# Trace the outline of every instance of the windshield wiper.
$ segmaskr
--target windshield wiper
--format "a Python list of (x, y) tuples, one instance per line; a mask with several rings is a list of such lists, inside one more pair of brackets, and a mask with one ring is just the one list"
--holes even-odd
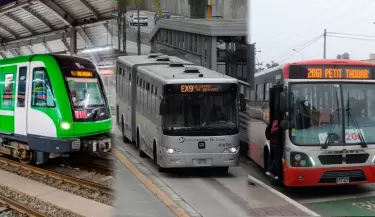
[(354, 125), (356, 131), (358, 131), (359, 138), (361, 143), (361, 147), (363, 148), (367, 148), (367, 145), (363, 135), (356, 119), (352, 112), (352, 109), (350, 108), (349, 99), (349, 92), (347, 92), (348, 94), (347, 102), (347, 106), (346, 110), (348, 118), (348, 128), (350, 125), (350, 121), (352, 121)]
[[(327, 149), (329, 144), (330, 144), (331, 140), (331, 138), (335, 136), (337, 137), (337, 134), (333, 133), (334, 129), (335, 129), (336, 123), (335, 118), (332, 120), (334, 120), (332, 124), (333, 124), (330, 129), (328, 133), (327, 132), (327, 137), (324, 144), (322, 145), (322, 149)], [(339, 120), (341, 108), (339, 106), (339, 102), (337, 90), (336, 91), (336, 99), (337, 109), (335, 110), (335, 114), (337, 118), (337, 120)]]

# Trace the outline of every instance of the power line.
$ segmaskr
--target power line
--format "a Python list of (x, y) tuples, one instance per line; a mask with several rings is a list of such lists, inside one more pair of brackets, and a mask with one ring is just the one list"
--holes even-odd
[[(348, 11), (348, 10), (352, 10), (352, 8), (348, 8), (342, 11), (340, 11), (340, 9), (345, 8), (346, 5), (341, 3), (338, 5), (334, 3), (332, 4), (327, 6), (326, 4), (325, 7), (328, 8), (333, 8), (337, 9), (336, 12), (339, 11), (338, 13), (337, 13), (329, 19), (327, 19), (321, 23), (316, 26), (316, 28), (329, 23), (339, 18), (339, 14), (340, 15)], [(298, 33), (292, 36), (288, 36), (281, 39), (279, 38), (270, 42), (265, 46), (263, 46), (263, 48), (275, 44), (276, 42), (279, 43), (289, 41), (295, 37), (298, 37), (307, 31), (299, 31)], [(315, 10), (309, 10), (313, 12), (312, 14), (305, 14), (306, 17), (311, 17), (317, 14)], [(259, 43), (263, 42), (264, 40), (260, 39), (262, 40), (256, 41)], [(308, 26), (309, 30), (311, 30), (311, 26)], [(264, 39), (267, 40), (267, 39), (268, 38)]]
[(364, 37), (368, 37), (375, 38), (375, 36), (373, 35), (367, 35), (359, 34), (347, 33), (331, 32), (327, 32), (328, 34), (339, 35), (344, 35), (353, 36)]
[[(303, 45), (296, 49), (295, 50), (299, 52), (305, 49), (310, 46), (323, 37), (323, 34), (320, 34), (320, 35), (305, 43)], [(291, 53), (289, 53), (276, 61), (274, 62), (280, 63), (284, 60), (290, 57), (295, 55), (295, 52)]]
[[(337, 13), (329, 19), (327, 19), (322, 23), (320, 24), (318, 23), (320, 27), (324, 25), (328, 24), (342, 17), (340, 16), (338, 16), (348, 11), (354, 11), (360, 8), (367, 8), (368, 5), (375, 3), (375, 2), (370, 1), (364, 4), (359, 4), (357, 7), (353, 8), (354, 7), (347, 8), (344, 10), (339, 10), (345, 8), (346, 4), (339, 3), (339, 6), (334, 4), (328, 5), (330, 6), (325, 5), (326, 8), (335, 8)], [(288, 42), (296, 37), (298, 37), (307, 31), (298, 31), (300, 32), (292, 36), (285, 37), (280, 40), (280, 38), (279, 38), (268, 43), (264, 46), (262, 46), (263, 50), (265, 47), (269, 47), (277, 43), (283, 43)], [(310, 30), (315, 28), (319, 26), (314, 27), (308, 26), (309, 30)], [(256, 42), (260, 43), (265, 40), (260, 39), (262, 40), (260, 40)], [(313, 9), (314, 13), (311, 15), (315, 15), (315, 9), (314, 11)], [(308, 14), (307, 17), (311, 14)]]
[(352, 37), (338, 36), (330, 36), (328, 37), (337, 38), (350, 39), (355, 40), (366, 41), (375, 42), (375, 39), (370, 39), (358, 38)]
[[(373, 16), (373, 7), (371, 7), (374, 3), (375, 5), (375, 1), (372, 0), (368, 2), (369, 3), (360, 7), (362, 8), (366, 8), (370, 9), (369, 12), (369, 14), (365, 13), (364, 12), (365, 16), (361, 17), (365, 19), (361, 22), (356, 21), (356, 20), (348, 25), (347, 25), (343, 27), (338, 29), (337, 31), (339, 31), (343, 29), (346, 29), (353, 26), (354, 25), (363, 24), (361, 23), (367, 22), (369, 17), (372, 16)], [(353, 10), (351, 11), (355, 11), (357, 10)]]

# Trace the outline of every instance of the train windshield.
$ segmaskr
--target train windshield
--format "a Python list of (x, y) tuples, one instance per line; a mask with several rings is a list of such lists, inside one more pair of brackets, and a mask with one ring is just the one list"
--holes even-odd
[(104, 99), (103, 95), (99, 86), (99, 82), (97, 78), (79, 78), (67, 77), (68, 87), (69, 85), (69, 91), (72, 103), (75, 108), (82, 108), (99, 107), (103, 107), (105, 102)]
[(164, 117), (163, 126), (164, 130), (171, 131), (208, 130), (218, 130), (222, 129), (224, 131), (233, 130), (238, 128), (238, 122), (237, 97), (236, 99), (237, 94), (232, 92), (225, 92), (221, 93), (200, 93), (178, 94), (171, 94), (166, 96), (167, 107), (168, 113)]
[(372, 132), (375, 130), (375, 84), (357, 83), (307, 83), (302, 84), (291, 84), (291, 90), (292, 94), (290, 111), (291, 115), (292, 128), (290, 132), (291, 141), (297, 145), (342, 145), (375, 144), (375, 137)]

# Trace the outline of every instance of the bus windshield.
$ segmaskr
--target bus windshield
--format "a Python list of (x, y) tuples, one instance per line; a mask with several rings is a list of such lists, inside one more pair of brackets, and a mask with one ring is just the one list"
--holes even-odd
[(166, 100), (169, 113), (164, 116), (163, 130), (173, 131), (188, 130), (233, 129), (237, 129), (238, 125), (237, 116), (238, 116), (237, 105), (237, 94), (230, 92), (224, 92), (220, 93), (206, 93), (174, 94), (166, 95)]
[(334, 142), (330, 141), (328, 146), (337, 145), (358, 145), (363, 143), (370, 144), (375, 144), (375, 136), (372, 136), (375, 129), (375, 84), (357, 83), (307, 83), (302, 84), (292, 84), (290, 89), (292, 94), (290, 108), (292, 127), (290, 134), (292, 142), (297, 145), (323, 145), (328, 143), (328, 134), (334, 135)]
[(103, 107), (104, 105), (104, 100), (103, 95), (100, 90), (98, 80), (97, 78), (78, 78), (68, 77), (66, 78), (68, 83), (70, 96), (72, 101), (75, 108), (82, 108), (99, 107)]

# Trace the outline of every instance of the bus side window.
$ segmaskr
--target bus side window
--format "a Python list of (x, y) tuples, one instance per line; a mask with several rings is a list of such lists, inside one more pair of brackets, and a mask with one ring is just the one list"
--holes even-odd
[(41, 68), (35, 68), (33, 71), (32, 92), (32, 99), (31, 106), (34, 107), (51, 108), (55, 107), (55, 104), (52, 90), (50, 82), (48, 76), (44, 67), (39, 67)]

